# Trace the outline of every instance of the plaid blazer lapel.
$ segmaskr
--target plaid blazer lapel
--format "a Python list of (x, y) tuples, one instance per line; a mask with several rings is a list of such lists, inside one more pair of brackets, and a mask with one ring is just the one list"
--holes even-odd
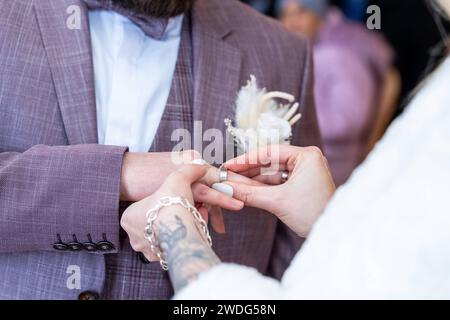
[[(34, 6), (38, 22), (51, 70), (57, 96), (69, 144), (98, 143), (97, 131), (96, 110), (94, 76), (88, 16), (85, 3), (81, 0), (34, 0)], [(71, 14), (78, 14), (81, 22), (81, 29), (70, 29), (66, 23)], [(68, 10), (71, 6), (77, 11)]]
[[(206, 0), (198, 0), (192, 11), (192, 33), (193, 55), (194, 85), (194, 107), (193, 111), (194, 121), (202, 121), (203, 132), (209, 129), (217, 129), (226, 134), (224, 119), (228, 117), (234, 118), (234, 114), (230, 114), (235, 102), (236, 96), (241, 84), (241, 51), (225, 40), (232, 32), (230, 25), (223, 13), (222, 2), (213, 2)], [(194, 137), (194, 141), (203, 141), (197, 137)]]

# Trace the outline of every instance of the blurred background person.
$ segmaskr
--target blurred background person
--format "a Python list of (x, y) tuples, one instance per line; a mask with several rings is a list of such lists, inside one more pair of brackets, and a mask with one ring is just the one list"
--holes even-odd
[(269, 16), (274, 17), (276, 16), (276, 8), (278, 4), (278, 0), (240, 0), (243, 2), (249, 5), (256, 10), (260, 12)]
[(393, 53), (387, 43), (377, 34), (364, 28), (359, 24), (347, 20), (337, 8), (331, 8), (328, 0), (285, 0), (280, 2), (278, 9), (281, 22), (290, 30), (310, 38), (314, 45), (315, 81), (315, 94), (319, 121), (324, 143), (324, 152), (329, 160), (332, 173), (337, 185), (344, 184), (356, 166), (360, 164), (376, 141), (381, 137), (390, 120), (396, 104), (400, 85), (397, 74), (392, 67)]
[[(363, 22), (366, 16), (366, 11), (369, 1), (370, 0), (330, 0), (330, 4), (340, 7), (347, 18), (354, 21)], [(253, 8), (261, 13), (265, 14), (272, 17), (277, 17), (277, 10), (280, 4), (284, 0), (240, 0), (249, 5)]]
[(436, 11), (429, 8), (430, 1), (426, 0), (331, 0), (332, 4), (340, 7), (346, 16), (350, 19), (361, 22), (365, 25), (367, 17), (366, 11), (368, 6), (373, 5), (379, 6), (382, 14), (380, 31), (386, 38), (395, 51), (395, 65), (401, 76), (402, 84), (400, 102), (394, 115), (400, 114), (405, 106), (412, 91), (427, 74), (429, 74), (442, 58), (446, 55), (444, 42), (442, 40), (443, 34), (450, 29), (450, 24), (446, 21), (436, 23)]
[[(342, 10), (344, 14), (348, 19), (359, 22), (364, 22), (366, 15), (366, 11), (370, 0), (331, 0), (330, 2), (332, 5), (339, 6)], [(392, 0), (390, 1), (396, 1)]]
[[(443, 21), (441, 27), (436, 23), (435, 10), (429, 10), (428, 0), (330, 0), (330, 5), (340, 8), (347, 19), (365, 25), (368, 17), (367, 8), (371, 5), (376, 5), (380, 7), (382, 15), (382, 25), (379, 31), (386, 39), (394, 51), (394, 59), (395, 67), (399, 72), (401, 79), (401, 86), (400, 97), (393, 113), (386, 113), (387, 119), (383, 119), (382, 123), (388, 121), (388, 125), (393, 117), (401, 113), (412, 91), (420, 82), (446, 54), (442, 33), (450, 31), (450, 25), (449, 21)], [(241, 0), (260, 12), (270, 16), (276, 16), (278, 9), (285, 0)], [(371, 145), (376, 141), (379, 134), (383, 134), (385, 130), (384, 125), (379, 125), (378, 134), (374, 135)]]

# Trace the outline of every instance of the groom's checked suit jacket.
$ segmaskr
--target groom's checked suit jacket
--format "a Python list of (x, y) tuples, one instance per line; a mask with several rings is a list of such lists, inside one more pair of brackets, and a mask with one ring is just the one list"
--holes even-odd
[[(0, 2), (0, 299), (76, 299), (80, 298), (135, 299), (170, 298), (173, 293), (166, 273), (162, 272), (158, 263), (144, 264), (131, 249), (126, 235), (120, 228), (119, 190), (122, 159), (126, 148), (98, 145), (97, 137), (94, 74), (87, 10), (83, 0), (16, 0)], [(203, 121), (203, 129), (216, 128), (225, 131), (223, 119), (234, 115), (233, 104), (237, 93), (252, 73), (268, 90), (280, 90), (295, 94), (301, 104), (303, 117), (294, 130), (294, 145), (318, 145), (320, 140), (313, 100), (311, 48), (307, 42), (286, 31), (276, 22), (262, 16), (234, 0), (198, 0), (190, 15), (190, 40), (179, 63), (163, 121), (178, 121), (176, 117), (186, 117), (185, 121)], [(252, 209), (245, 209), (242, 213), (225, 214), (226, 235), (213, 234), (215, 250), (223, 260), (251, 266), (266, 274), (279, 277), (302, 243), (272, 216)], [(81, 29), (67, 28), (67, 8), (74, 4), (81, 8)], [(170, 138), (161, 126), (151, 151), (170, 151)]]

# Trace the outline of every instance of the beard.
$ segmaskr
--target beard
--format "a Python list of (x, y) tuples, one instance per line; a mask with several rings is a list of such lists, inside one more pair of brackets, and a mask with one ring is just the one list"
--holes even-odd
[(122, 7), (131, 10), (136, 13), (154, 17), (157, 18), (169, 18), (177, 16), (181, 14), (186, 13), (192, 9), (195, 0), (113, 0), (113, 2)]

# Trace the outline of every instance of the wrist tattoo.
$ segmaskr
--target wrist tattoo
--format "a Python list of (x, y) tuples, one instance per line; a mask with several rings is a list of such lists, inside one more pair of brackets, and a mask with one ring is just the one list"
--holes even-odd
[(175, 291), (178, 291), (197, 278), (200, 273), (207, 270), (221, 262), (212, 249), (198, 236), (192, 235), (188, 232), (188, 229), (184, 221), (176, 214), (174, 222), (166, 223), (161, 222), (159, 226), (159, 238), (161, 249), (166, 254), (169, 270), (169, 274)]

